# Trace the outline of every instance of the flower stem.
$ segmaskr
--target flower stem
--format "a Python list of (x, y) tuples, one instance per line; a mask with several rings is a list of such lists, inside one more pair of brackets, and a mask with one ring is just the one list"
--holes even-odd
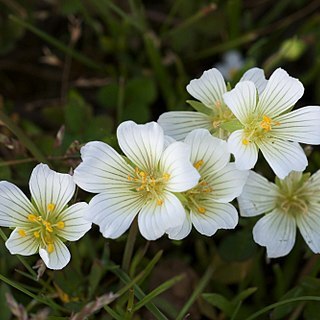
[(136, 239), (138, 228), (137, 221), (136, 218), (133, 222), (129, 231), (128, 237), (127, 239), (123, 257), (122, 264), (122, 269), (126, 272), (128, 273), (132, 256), (133, 251)]

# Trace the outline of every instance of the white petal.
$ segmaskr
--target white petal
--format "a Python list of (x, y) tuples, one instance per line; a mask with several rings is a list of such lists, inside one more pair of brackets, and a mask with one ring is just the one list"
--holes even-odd
[(199, 161), (203, 161), (203, 164), (197, 169), (202, 177), (219, 170), (225, 166), (229, 162), (230, 158), (230, 154), (228, 150), (228, 147), (226, 142), (220, 139), (213, 137), (208, 130), (202, 129), (196, 129), (187, 135), (185, 141), (191, 148), (191, 162), (195, 165)]
[(88, 204), (84, 202), (79, 202), (69, 207), (64, 210), (56, 217), (56, 222), (60, 221), (64, 222), (64, 228), (59, 230), (58, 236), (70, 241), (75, 241), (83, 237), (86, 232), (91, 228), (91, 223), (87, 220), (84, 217), (88, 209)]
[(166, 135), (164, 137), (164, 149), (166, 149), (171, 143), (176, 142), (176, 140), (170, 136)]
[(58, 270), (59, 270), (63, 268), (69, 263), (71, 256), (69, 251), (65, 244), (59, 239), (57, 237), (54, 241), (54, 251), (50, 253), (48, 253), (45, 249), (41, 248), (39, 251), (40, 256), (45, 264), (49, 269)]
[(264, 70), (259, 68), (255, 68), (257, 67), (253, 68), (252, 68), (245, 72), (241, 78), (240, 81), (250, 81), (254, 83), (257, 89), (259, 95), (259, 97), (265, 88), (268, 82), (265, 77)]
[(58, 173), (50, 169), (47, 165), (43, 164), (38, 164), (33, 170), (30, 178), (29, 185), (31, 194), (34, 201), (40, 214), (44, 214), (48, 212), (47, 206), (50, 204), (54, 204), (54, 208), (51, 213), (53, 214), (61, 211), (65, 207), (72, 197), (75, 191), (75, 184), (71, 175), (67, 174)]
[(137, 192), (129, 191), (113, 191), (111, 190), (97, 195), (93, 197), (89, 204), (88, 211), (86, 218), (99, 226), (101, 232), (105, 238), (110, 238), (114, 239), (120, 237), (130, 226), (135, 217), (143, 205), (143, 201)]
[(160, 171), (164, 174), (169, 174), (170, 176), (166, 186), (166, 190), (176, 192), (182, 192), (187, 190), (195, 186), (198, 182), (200, 176), (197, 170), (195, 169), (190, 161), (190, 147), (186, 144), (182, 142), (175, 142), (170, 145), (164, 152), (160, 160)]
[(149, 172), (155, 168), (160, 158), (164, 148), (164, 135), (163, 130), (159, 124), (152, 122), (143, 125), (139, 125), (130, 120), (119, 124), (117, 131), (118, 142), (120, 147), (127, 157), (137, 166), (142, 170)]
[(238, 222), (238, 215), (237, 211), (233, 205), (226, 203), (218, 203), (212, 200), (208, 200), (200, 204), (206, 209), (206, 213), (200, 213), (191, 211), (190, 215), (192, 223), (198, 232), (204, 235), (208, 236), (212, 236), (219, 229), (234, 229)]
[(309, 190), (314, 190), (316, 194), (320, 188), (320, 170), (318, 170), (309, 178), (305, 184), (305, 185), (308, 189)]
[(296, 219), (297, 225), (300, 231), (300, 232), (307, 244), (314, 253), (320, 253), (320, 206), (318, 205), (314, 206), (310, 205), (308, 209), (309, 209), (307, 213), (303, 214), (297, 215)]
[(29, 234), (27, 229), (23, 229), (26, 233), (26, 235), (25, 236), (21, 236), (18, 231), (22, 230), (18, 227), (11, 233), (9, 238), (8, 239), (5, 243), (5, 244), (7, 248), (10, 252), (12, 254), (17, 254), (21, 255), (26, 256), (32, 255), (38, 252), (39, 247), (39, 243), (35, 237), (34, 237), (32, 232)]
[(289, 172), (294, 171), (304, 171), (308, 163), (306, 156), (303, 150), (299, 144), (295, 142), (285, 141), (275, 138), (275, 139), (259, 142), (259, 146), (265, 158), (277, 176), (281, 179), (285, 178)]
[(278, 194), (278, 188), (275, 184), (270, 182), (264, 177), (259, 174), (255, 173), (254, 171), (250, 171), (247, 181), (238, 199), (240, 211), (241, 216), (254, 216), (272, 211), (276, 206), (276, 201)]
[(246, 124), (252, 115), (255, 110), (257, 102), (256, 101), (257, 94), (257, 90), (254, 83), (250, 81), (242, 81), (237, 84), (234, 89), (224, 94), (223, 96), (225, 104), (227, 105), (242, 124)]
[(205, 71), (199, 79), (195, 79), (190, 81), (186, 88), (189, 93), (195, 98), (202, 102), (206, 106), (213, 108), (218, 101), (222, 103), (222, 95), (227, 91), (224, 79), (218, 69), (212, 68), (212, 69)]
[(217, 202), (229, 202), (241, 194), (243, 188), (246, 182), (248, 175), (249, 171), (238, 170), (234, 164), (235, 163), (231, 163), (226, 166), (220, 170), (209, 176), (206, 180), (207, 184), (214, 190), (210, 194), (211, 199)]
[(273, 119), (281, 124), (273, 127), (272, 130), (273, 134), (283, 139), (288, 140), (304, 143), (313, 144), (320, 144), (320, 106), (310, 106), (301, 108), (280, 116), (275, 119)]
[(88, 142), (84, 147), (81, 148), (81, 155), (83, 162), (75, 169), (73, 178), (76, 184), (86, 191), (96, 193), (105, 191), (106, 189), (115, 188), (121, 188), (126, 185), (129, 186), (128, 175), (129, 173), (133, 172), (133, 168), (129, 165), (126, 162), (112, 147), (102, 142), (96, 141)]
[(253, 237), (255, 242), (262, 246), (265, 246), (267, 250), (267, 256), (270, 258), (275, 258), (287, 255), (291, 251), (293, 247), (295, 242), (296, 230), (296, 225), (295, 221), (293, 217), (289, 215), (276, 210), (266, 215), (257, 222), (253, 229)]
[(171, 239), (175, 240), (179, 240), (183, 239), (188, 236), (191, 231), (192, 227), (192, 224), (190, 218), (190, 214), (186, 212), (185, 213), (185, 217), (184, 221), (182, 225), (174, 228), (169, 228), (167, 231), (168, 237)]
[(199, 112), (191, 111), (172, 111), (170, 112), (166, 112), (161, 115), (158, 120), (159, 125), (163, 128), (165, 134), (170, 136), (177, 140), (183, 140), (189, 132), (195, 129), (201, 128), (209, 130), (213, 129), (211, 118), (207, 115)]
[(27, 216), (34, 211), (33, 205), (31, 203), (23, 193), (20, 189), (13, 184), (9, 182), (5, 181), (1, 181), (0, 184), (0, 226), (7, 227), (13, 227), (20, 226), (27, 222)]
[(251, 142), (247, 144), (243, 144), (244, 132), (243, 130), (237, 130), (230, 135), (228, 139), (228, 148), (230, 152), (234, 155), (235, 159), (235, 163), (238, 169), (243, 170), (248, 170), (254, 167), (257, 161), (258, 157), (258, 149), (255, 143)]
[(181, 203), (176, 196), (168, 192), (163, 193), (163, 201), (162, 205), (157, 205), (156, 201), (150, 201), (143, 207), (138, 216), (138, 221), (139, 229), (143, 237), (144, 237), (148, 240), (155, 240), (159, 238), (169, 229), (181, 226), (184, 222), (185, 218), (185, 211)]
[(257, 109), (262, 114), (272, 118), (279, 115), (293, 106), (302, 96), (304, 92), (304, 88), (302, 84), (299, 80), (289, 76), (285, 70), (278, 68), (271, 76), (265, 89), (261, 95), (258, 104)]

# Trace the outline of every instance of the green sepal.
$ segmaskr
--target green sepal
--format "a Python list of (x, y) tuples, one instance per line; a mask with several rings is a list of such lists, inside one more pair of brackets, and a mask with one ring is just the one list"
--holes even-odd
[(243, 128), (243, 125), (236, 119), (225, 122), (222, 122), (220, 126), (223, 129), (231, 133), (237, 130), (239, 130)]
[(211, 115), (213, 110), (209, 108), (202, 103), (198, 101), (192, 100), (187, 100), (186, 102), (193, 108), (197, 111), (203, 113), (207, 115)]

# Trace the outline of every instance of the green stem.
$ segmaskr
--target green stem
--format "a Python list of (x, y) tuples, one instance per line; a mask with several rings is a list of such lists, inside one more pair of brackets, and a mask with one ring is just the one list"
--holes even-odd
[(210, 280), (213, 274), (214, 268), (210, 265), (201, 279), (200, 279), (199, 283), (195, 289), (193, 293), (189, 299), (185, 304), (181, 310), (176, 318), (176, 320), (181, 320), (183, 319), (190, 308), (195, 301), (203, 291)]
[(255, 319), (261, 315), (277, 307), (290, 303), (300, 301), (320, 301), (320, 297), (316, 296), (302, 296), (300, 297), (292, 298), (281, 301), (270, 305), (265, 307), (252, 315), (248, 318), (247, 319), (247, 320), (251, 320)]
[(122, 263), (122, 269), (127, 273), (128, 273), (132, 256), (135, 243), (138, 230), (138, 227), (136, 219), (135, 219), (130, 228), (124, 252)]

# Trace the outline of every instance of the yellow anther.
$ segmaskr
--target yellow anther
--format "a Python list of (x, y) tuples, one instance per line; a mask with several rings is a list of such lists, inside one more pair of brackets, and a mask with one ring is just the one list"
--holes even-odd
[(198, 207), (198, 212), (202, 214), (204, 214), (206, 211), (207, 210), (203, 207)]
[(55, 204), (51, 203), (50, 202), (47, 206), (47, 210), (49, 211), (53, 211), (55, 208)]
[(18, 232), (21, 237), (25, 237), (27, 235), (25, 231), (26, 230), (20, 229), (19, 228)]
[(153, 186), (157, 185), (156, 184), (156, 180), (153, 178), (150, 179), (150, 184)]
[(44, 238), (45, 243), (47, 243), (48, 244), (53, 243), (52, 237), (48, 234), (46, 234)]
[(198, 169), (204, 164), (204, 161), (202, 160), (200, 160), (198, 161), (194, 164), (194, 166), (197, 170)]
[(134, 180), (133, 179), (129, 174), (128, 175), (127, 179), (130, 181)]
[(44, 220), (43, 222), (42, 222), (44, 226), (45, 226), (47, 231), (49, 232), (53, 232), (53, 229), (50, 222)]
[(218, 100), (215, 102), (215, 106), (218, 108), (220, 108), (222, 104), (220, 100)]
[(201, 186), (205, 186), (209, 184), (205, 181), (201, 181), (200, 184)]
[(139, 171), (140, 172), (138, 167), (136, 167), (135, 170), (136, 175), (139, 175)]
[(171, 175), (168, 173), (164, 173), (163, 175), (163, 179), (166, 181), (168, 181), (169, 180)]
[(35, 238), (39, 238), (40, 236), (40, 232), (39, 231), (35, 231), (33, 234)]
[(143, 183), (140, 187), (136, 188), (136, 191), (141, 191), (145, 189), (146, 185), (144, 184)]
[(54, 245), (51, 243), (50, 242), (47, 246), (47, 251), (48, 253), (52, 253), (54, 250)]
[(157, 205), (161, 206), (162, 205), (164, 201), (161, 199), (157, 199)]
[(140, 171), (139, 175), (142, 177), (146, 177), (147, 175), (144, 171)]
[(56, 223), (57, 228), (59, 229), (63, 229), (65, 227), (65, 223), (62, 221), (60, 221)]
[(38, 217), (37, 216), (33, 214), (29, 214), (28, 217), (27, 217), (30, 222), (37, 222), (38, 221)]
[(242, 138), (242, 144), (244, 145), (248, 145), (250, 141), (248, 139), (244, 138), (243, 140)]

